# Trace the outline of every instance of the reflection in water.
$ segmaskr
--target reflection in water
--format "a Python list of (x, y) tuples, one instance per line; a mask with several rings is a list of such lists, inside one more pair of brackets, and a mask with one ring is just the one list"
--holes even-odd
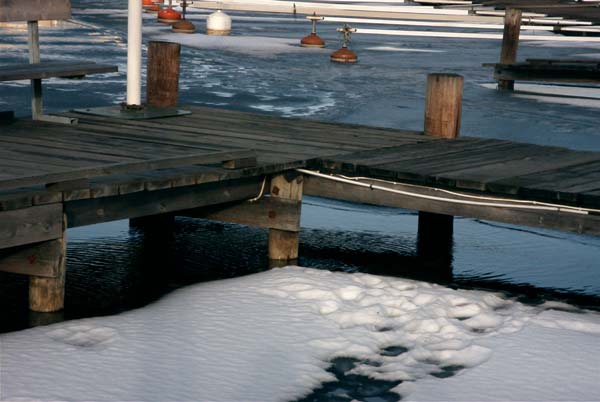
[[(29, 314), (27, 303), (27, 279), (22, 276), (0, 273), (0, 331), (4, 332), (67, 319), (113, 314), (143, 306), (180, 287), (199, 282), (235, 277), (268, 269), (267, 230), (195, 219), (178, 218), (170, 225), (164, 222), (154, 230), (132, 227), (125, 221), (72, 230), (69, 233), (65, 313), (51, 316)], [(570, 250), (556, 251), (554, 256), (555, 264), (542, 267), (547, 272), (553, 273), (556, 280), (538, 279), (539, 271), (533, 270), (530, 276), (520, 277), (512, 271), (528, 271), (528, 262), (513, 244), (511, 254), (493, 248), (515, 236), (510, 228), (490, 225), (486, 234), (487, 242), (472, 244), (478, 237), (468, 233), (469, 225), (477, 225), (479, 234), (482, 226), (474, 220), (457, 219), (455, 239), (454, 277), (449, 269), (452, 257), (450, 253), (425, 258), (414, 233), (415, 215), (401, 211), (391, 214), (392, 209), (369, 207), (309, 198), (304, 209), (299, 265), (348, 272), (361, 272), (431, 281), (454, 287), (491, 289), (511, 293), (524, 302), (539, 303), (548, 298), (564, 300), (586, 307), (599, 307), (598, 280), (591, 284), (588, 292), (578, 290), (586, 279), (585, 275), (592, 267), (580, 267), (579, 278), (569, 278), (575, 286), (570, 289), (564, 282), (563, 262), (556, 257)], [(529, 253), (539, 251), (535, 240), (550, 241), (544, 233), (518, 232), (521, 236), (526, 236), (530, 245)], [(573, 242), (573, 253), (591, 248), (597, 251), (595, 239), (583, 238), (582, 243)], [(486, 260), (491, 256), (495, 263)], [(566, 239), (559, 238), (562, 245)]]

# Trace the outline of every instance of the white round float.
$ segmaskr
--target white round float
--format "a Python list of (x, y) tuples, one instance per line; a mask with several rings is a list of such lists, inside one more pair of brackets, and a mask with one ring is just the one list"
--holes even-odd
[(222, 36), (229, 35), (231, 32), (232, 21), (230, 16), (225, 13), (221, 10), (217, 10), (217, 11), (209, 15), (207, 19), (207, 35), (217, 35)]

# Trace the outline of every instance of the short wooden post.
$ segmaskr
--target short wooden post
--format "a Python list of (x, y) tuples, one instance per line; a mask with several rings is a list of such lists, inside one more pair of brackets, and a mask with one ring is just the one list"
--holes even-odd
[(55, 312), (64, 309), (65, 287), (66, 261), (66, 218), (63, 219), (63, 234), (62, 238), (56, 241), (56, 245), (59, 249), (55, 256), (54, 269), (55, 277), (46, 277), (30, 276), (29, 285), (29, 307), (31, 311), (38, 312)]
[(164, 108), (177, 106), (180, 59), (181, 44), (158, 41), (150, 41), (148, 49), (147, 84), (147, 105), (155, 107), (162, 107)]
[[(275, 229), (270, 229), (268, 246), (270, 265), (272, 267), (280, 267), (294, 263), (298, 259), (299, 239), (299, 226), (297, 231), (290, 231)], [(303, 176), (292, 171), (272, 177), (270, 187), (270, 196), (301, 202), (303, 187)]]
[(454, 74), (446, 74), (434, 73), (427, 76), (427, 90), (426, 95), (424, 131), (426, 135), (451, 139), (458, 137), (460, 130), (462, 103), (462, 96), (464, 80), (462, 76)]
[[(506, 8), (505, 13), (503, 37), (500, 60), (500, 64), (514, 64), (517, 60), (517, 55), (521, 25), (522, 16), (522, 12), (520, 9)], [(498, 90), (514, 90), (514, 80), (498, 80)]]
[[(454, 74), (429, 74), (427, 81), (427, 86), (425, 112), (425, 125), (424, 134), (447, 139), (453, 139), (459, 136), (460, 129), (464, 80), (462, 76)], [(420, 211), (419, 216), (417, 252), (419, 256), (428, 259), (438, 253), (447, 254), (448, 245), (452, 245), (453, 225), (453, 216)]]

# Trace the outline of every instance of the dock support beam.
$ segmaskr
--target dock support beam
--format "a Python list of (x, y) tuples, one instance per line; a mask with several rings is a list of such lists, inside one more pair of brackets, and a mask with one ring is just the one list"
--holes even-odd
[[(293, 231), (274, 229), (269, 230), (268, 250), (269, 256), (269, 265), (272, 267), (281, 267), (296, 263), (298, 258), (299, 240), (299, 224), (297, 230)], [(303, 176), (294, 171), (290, 171), (283, 174), (274, 176), (271, 178), (270, 191), (271, 197), (294, 201), (301, 202), (303, 189)], [(300, 208), (297, 213), (300, 214)]]
[[(517, 56), (522, 16), (522, 10), (511, 8), (506, 8), (505, 13), (503, 37), (500, 60), (500, 64), (514, 64), (517, 60)], [(514, 80), (498, 80), (498, 90), (514, 90)]]
[[(424, 134), (446, 139), (456, 139), (459, 135), (460, 129), (464, 80), (462, 76), (454, 74), (429, 74), (427, 80)], [(417, 253), (420, 258), (431, 261), (437, 265), (437, 258), (433, 260), (431, 256), (450, 256), (450, 261), (445, 257), (438, 262), (446, 265), (451, 262), (451, 254), (453, 230), (453, 216), (419, 211)]]
[(176, 107), (178, 98), (178, 88), (180, 65), (180, 56), (181, 44), (157, 41), (150, 41), (148, 51), (147, 82), (147, 103), (149, 106), (165, 108)]
[[(52, 258), (52, 262), (54, 272), (52, 277), (45, 277), (32, 275), (29, 279), (29, 307), (31, 311), (45, 313), (61, 311), (64, 307), (65, 291), (66, 257), (66, 217), (63, 221), (63, 233), (62, 238), (48, 242), (45, 252), (49, 255), (44, 256), (31, 253), (28, 258), (30, 263), (33, 260), (48, 258)], [(34, 247), (32, 251), (45, 249)]]

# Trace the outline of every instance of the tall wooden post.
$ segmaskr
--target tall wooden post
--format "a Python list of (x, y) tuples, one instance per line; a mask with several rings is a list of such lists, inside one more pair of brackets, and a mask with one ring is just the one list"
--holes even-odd
[(62, 238), (51, 242), (51, 248), (48, 252), (54, 260), (54, 277), (48, 277), (30, 276), (29, 281), (29, 307), (31, 311), (47, 313), (62, 310), (64, 306), (65, 290), (66, 258), (66, 217), (63, 220), (63, 234)]
[[(299, 241), (299, 226), (297, 231), (291, 231), (275, 229), (270, 229), (268, 245), (270, 265), (272, 267), (279, 267), (295, 263), (298, 257)], [(299, 202), (300, 203), (302, 198), (303, 184), (303, 176), (294, 172), (288, 172), (283, 174), (274, 176), (271, 178), (270, 191), (271, 197), (281, 198)]]
[[(517, 60), (517, 55), (521, 25), (522, 16), (522, 12), (520, 9), (506, 8), (505, 13), (503, 37), (500, 60), (500, 64), (514, 64)], [(514, 80), (498, 80), (498, 89), (503, 90), (514, 90)]]
[[(463, 86), (464, 80), (462, 76), (454, 74), (429, 74), (427, 80), (427, 86), (425, 110), (425, 119), (424, 130), (425, 134), (446, 139), (453, 139), (459, 137), (461, 119)], [(451, 255), (453, 228), (453, 216), (420, 211), (419, 216), (417, 251), (418, 255), (426, 260), (439, 262), (444, 264), (451, 261)], [(450, 261), (447, 260), (450, 254)], [(442, 257), (441, 261), (438, 257)]]
[(150, 41), (148, 51), (147, 82), (147, 105), (157, 107), (177, 107), (181, 44), (155, 41)]
[[(147, 95), (147, 105), (154, 107), (165, 108), (169, 108), (176, 107), (178, 102), (178, 89), (180, 66), (180, 58), (181, 44), (161, 41), (151, 41), (148, 48), (147, 69), (147, 83), (146, 87)], [(165, 229), (174, 223), (174, 215), (155, 215), (130, 219), (130, 226), (146, 230), (157, 230), (161, 228)]]

